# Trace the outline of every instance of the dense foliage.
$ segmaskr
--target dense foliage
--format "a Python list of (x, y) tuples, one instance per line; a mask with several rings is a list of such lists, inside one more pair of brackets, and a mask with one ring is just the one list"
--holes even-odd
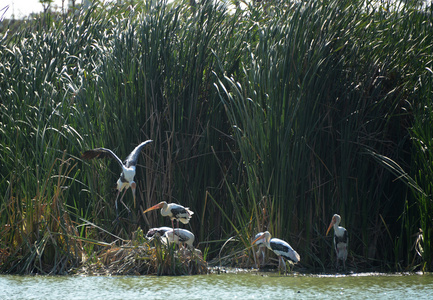
[[(406, 5), (385, 7), (365, 1), (326, 0), (304, 2), (270, 1), (238, 8), (205, 1), (192, 6), (188, 3), (95, 6), (87, 11), (77, 11), (66, 16), (45, 16), (22, 24), (16, 33), (5, 33), (0, 40), (0, 160), (0, 238), (0, 271), (16, 273), (66, 273), (102, 249), (104, 245), (130, 239), (133, 232), (171, 223), (156, 213), (142, 214), (144, 209), (161, 201), (174, 202), (190, 207), (196, 214), (187, 227), (195, 233), (199, 248), (211, 259), (224, 255), (239, 263), (250, 256), (251, 235), (267, 229), (275, 236), (287, 240), (301, 255), (300, 269), (324, 271), (333, 269), (332, 239), (325, 232), (333, 214), (339, 213), (350, 237), (348, 267), (356, 271), (379, 268), (383, 270), (433, 270), (432, 135), (433, 17), (431, 9)], [(137, 174), (138, 200), (135, 204), (129, 191), (124, 198), (133, 211), (130, 217), (124, 209), (120, 223), (114, 223), (115, 184), (120, 171), (114, 160), (81, 161), (82, 151), (96, 147), (110, 148), (123, 158), (139, 143), (148, 139), (155, 140), (141, 155)]]

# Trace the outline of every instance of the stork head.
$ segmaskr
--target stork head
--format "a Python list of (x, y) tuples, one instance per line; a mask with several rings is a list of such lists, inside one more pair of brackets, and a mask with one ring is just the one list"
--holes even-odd
[(265, 245), (268, 244), (271, 236), (272, 235), (268, 232), (270, 231), (265, 231), (265, 232), (256, 238), (252, 243), (252, 245), (253, 245), (260, 240), (264, 239), (263, 240), (263, 242)]
[(143, 213), (145, 213), (149, 211), (162, 208), (166, 205), (168, 204), (164, 201), (161, 202), (145, 210)]
[(341, 220), (341, 218), (338, 214), (334, 214), (327, 230), (326, 234), (327, 236), (331, 228), (335, 225), (337, 225), (338, 226)]
[(260, 246), (264, 246), (264, 239), (260, 239), (256, 241), (255, 240), (261, 236), (263, 236), (264, 232), (260, 232), (258, 233), (253, 237), (252, 241), (255, 241), (255, 244)]

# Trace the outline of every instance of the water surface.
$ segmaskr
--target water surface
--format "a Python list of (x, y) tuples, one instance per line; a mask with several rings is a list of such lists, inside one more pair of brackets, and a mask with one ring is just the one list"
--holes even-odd
[(189, 276), (168, 277), (144, 276), (102, 276), (98, 277), (86, 276), (16, 276), (8, 275), (0, 276), (0, 299), (128, 299), (272, 299), (349, 299), (433, 299), (433, 274), (386, 274), (364, 273), (345, 276), (341, 275), (316, 275), (294, 274), (286, 276), (280, 276), (274, 273), (263, 273), (251, 272), (249, 273), (231, 273)]

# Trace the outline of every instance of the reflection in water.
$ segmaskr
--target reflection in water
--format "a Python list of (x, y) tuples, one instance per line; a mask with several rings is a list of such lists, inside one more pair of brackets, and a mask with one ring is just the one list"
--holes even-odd
[(279, 276), (273, 273), (235, 273), (190, 276), (168, 277), (144, 276), (85, 277), (67, 276), (0, 276), (0, 299), (160, 299), (164, 298), (179, 299), (183, 298), (192, 299), (263, 299), (275, 299), (288, 298), (305, 299), (309, 298), (334, 299), (339, 296), (361, 298), (399, 299), (404, 298), (433, 299), (433, 274), (402, 274), (387, 275), (383, 274), (357, 274), (349, 276), (326, 276), (295, 274), (287, 276)]

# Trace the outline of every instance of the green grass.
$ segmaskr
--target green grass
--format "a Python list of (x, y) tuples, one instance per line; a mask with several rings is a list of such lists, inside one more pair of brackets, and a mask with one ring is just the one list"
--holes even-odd
[[(432, 76), (432, 11), (411, 6), (377, 8), (364, 1), (331, 0), (308, 3), (279, 2), (251, 5), (244, 10), (229, 11), (222, 5), (205, 1), (194, 8), (180, 1), (172, 4), (137, 3), (134, 7), (111, 5), (61, 17), (52, 15), (24, 23), (19, 30), (0, 39), (0, 135), (0, 192), (1, 272), (63, 274), (80, 265), (85, 257), (104, 248), (97, 241), (110, 244), (129, 239), (132, 231), (170, 224), (158, 213), (142, 215), (144, 209), (160, 201), (175, 202), (191, 208), (196, 213), (187, 228), (195, 234), (201, 249), (209, 259), (230, 256), (233, 262), (251, 261), (250, 241), (256, 232), (267, 230), (274, 236), (288, 241), (301, 256), (301, 268), (316, 271), (332, 270), (334, 262), (331, 239), (325, 232), (333, 214), (339, 213), (350, 237), (349, 267), (355, 270), (432, 270), (431, 243), (432, 227), (430, 143)], [(114, 224), (115, 183), (120, 172), (116, 162), (108, 160), (80, 161), (82, 151), (96, 147), (109, 147), (123, 159), (137, 144), (148, 139), (155, 140), (141, 155), (137, 169), (138, 197), (134, 207), (130, 191), (126, 193), (125, 202), (132, 210), (131, 217), (122, 209), (120, 223)], [(420, 227), (423, 233), (421, 257), (413, 247)]]

